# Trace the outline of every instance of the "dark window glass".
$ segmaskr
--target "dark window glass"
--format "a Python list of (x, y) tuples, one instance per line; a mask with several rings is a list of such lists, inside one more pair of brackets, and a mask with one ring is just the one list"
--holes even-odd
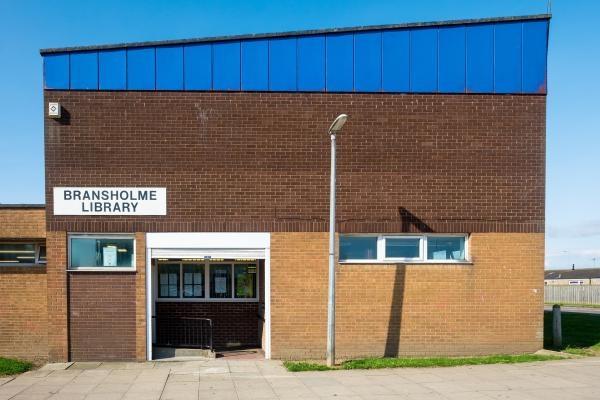
[(420, 258), (420, 239), (416, 238), (385, 238), (385, 258)]
[(75, 268), (80, 267), (133, 267), (133, 261), (134, 239), (92, 238), (71, 238), (70, 255), (70, 266)]
[(234, 270), (235, 298), (256, 298), (257, 271), (257, 264), (236, 264), (234, 266)]
[(188, 298), (204, 298), (204, 273), (205, 269), (204, 265), (190, 264), (183, 264), (183, 297)]
[(427, 258), (430, 260), (465, 260), (465, 237), (451, 237), (431, 236), (427, 238)]
[(232, 298), (231, 287), (231, 264), (210, 264), (210, 298)]
[(340, 236), (339, 258), (342, 260), (377, 260), (377, 237), (342, 236)]
[(179, 293), (180, 279), (180, 264), (158, 264), (159, 286), (159, 298), (176, 298), (180, 297)]
[(46, 247), (45, 245), (41, 245), (39, 246), (38, 255), (38, 262), (41, 263), (46, 263)]
[(35, 264), (36, 260), (36, 245), (33, 243), (0, 243), (0, 265), (21, 264)]

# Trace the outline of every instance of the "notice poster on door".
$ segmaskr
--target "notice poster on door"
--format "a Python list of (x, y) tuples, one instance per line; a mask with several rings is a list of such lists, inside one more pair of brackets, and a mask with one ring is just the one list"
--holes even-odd
[(112, 245), (111, 246), (107, 246), (103, 247), (103, 265), (107, 267), (116, 267), (117, 265), (117, 247)]
[(226, 294), (227, 292), (227, 278), (225, 277), (215, 277), (215, 292), (218, 294)]

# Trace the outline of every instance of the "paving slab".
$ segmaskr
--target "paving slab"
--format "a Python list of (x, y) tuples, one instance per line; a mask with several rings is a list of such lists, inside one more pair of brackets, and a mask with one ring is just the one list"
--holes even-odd
[(235, 400), (282, 399), (392, 399), (411, 400), (430, 399), (461, 400), (520, 399), (527, 400), (600, 399), (600, 358), (582, 358), (542, 363), (470, 366), (444, 368), (360, 370), (293, 373), (286, 370), (279, 361), (229, 360), (220, 359), (205, 361), (135, 363), (126, 362), (110, 363), (75, 363), (51, 364), (16, 377), (0, 378), (0, 400), (40, 399), (65, 400), (124, 399), (128, 400), (193, 399)]

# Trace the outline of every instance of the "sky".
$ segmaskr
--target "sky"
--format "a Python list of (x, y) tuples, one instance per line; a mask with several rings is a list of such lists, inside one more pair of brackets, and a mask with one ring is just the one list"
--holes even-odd
[[(3, 118), (0, 128), (0, 203), (44, 203), (44, 189), (42, 69), (41, 48), (199, 37), (425, 21), (536, 14), (547, 13), (547, 0), (482, 0), (399, 1), (347, 0), (261, 1), (243, 0), (218, 1), (146, 0), (60, 1), (0, 0), (0, 108)], [(600, 109), (597, 95), (600, 91), (600, 50), (600, 25), (597, 20), (600, 10), (600, 2), (593, 0), (554, 0), (552, 4), (548, 67), (547, 138), (546, 268), (555, 268), (600, 266), (600, 162)]]

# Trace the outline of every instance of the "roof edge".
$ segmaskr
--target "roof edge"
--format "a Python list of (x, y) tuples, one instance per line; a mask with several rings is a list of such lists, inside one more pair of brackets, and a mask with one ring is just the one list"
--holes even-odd
[(47, 205), (43, 204), (6, 204), (0, 203), (0, 209), (45, 209)]
[(39, 49), (42, 56), (48, 54), (82, 51), (105, 50), (155, 46), (188, 44), (199, 43), (248, 39), (258, 39), (306, 35), (315, 35), (331, 33), (340, 33), (383, 30), (388, 29), (415, 28), (437, 26), (469, 25), (496, 22), (510, 22), (532, 20), (549, 20), (553, 16), (550, 14), (538, 14), (532, 15), (470, 19), (407, 23), (336, 28), (281, 32), (271, 33), (249, 34), (197, 38), (123, 43), (112, 44)]

